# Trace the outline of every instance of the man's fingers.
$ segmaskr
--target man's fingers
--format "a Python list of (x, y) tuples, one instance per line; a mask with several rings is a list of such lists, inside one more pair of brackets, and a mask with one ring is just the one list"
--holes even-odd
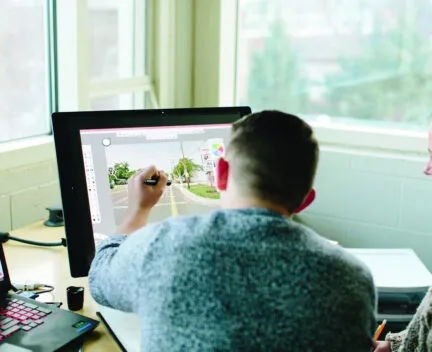
[(168, 179), (164, 172), (162, 171), (158, 171), (158, 179), (157, 184), (153, 186), (153, 189), (159, 191), (163, 191), (166, 186)]
[(166, 186), (168, 179), (167, 175), (161, 170), (159, 170), (153, 165), (150, 166), (145, 168), (135, 174), (131, 177), (131, 181), (134, 183), (141, 184), (145, 184), (144, 180), (151, 180), (155, 175), (157, 178), (157, 184), (148, 184), (151, 186), (156, 187), (160, 189), (164, 188)]
[(137, 173), (135, 177), (139, 182), (144, 183), (142, 182), (146, 179), (151, 179), (154, 175), (158, 175), (158, 171), (154, 164), (143, 169), (138, 173)]
[(162, 171), (160, 171), (159, 176), (159, 180), (157, 185), (161, 187), (165, 187), (167, 183), (168, 179), (167, 175)]

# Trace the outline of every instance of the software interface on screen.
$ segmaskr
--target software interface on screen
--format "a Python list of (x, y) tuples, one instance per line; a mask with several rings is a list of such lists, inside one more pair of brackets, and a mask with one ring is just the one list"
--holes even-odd
[(172, 182), (150, 214), (149, 222), (159, 221), (171, 216), (188, 215), (207, 213), (219, 207), (219, 195), (215, 183), (215, 168), (217, 159), (224, 156), (231, 125), (200, 125), (195, 126), (146, 127), (140, 128), (127, 128), (96, 130), (84, 130), (80, 131), (88, 194), (94, 234), (96, 242), (114, 233), (117, 226), (121, 222), (128, 207), (128, 196), (127, 183), (129, 178), (140, 169), (152, 164), (166, 173)]

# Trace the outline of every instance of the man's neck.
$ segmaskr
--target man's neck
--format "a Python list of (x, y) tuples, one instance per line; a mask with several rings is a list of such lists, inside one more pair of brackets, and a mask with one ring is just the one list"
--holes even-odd
[(259, 199), (251, 198), (248, 199), (239, 197), (227, 197), (222, 203), (222, 207), (226, 209), (233, 209), (256, 208), (261, 208), (271, 210), (281, 214), (282, 215), (289, 218), (293, 216), (285, 208), (279, 205)]

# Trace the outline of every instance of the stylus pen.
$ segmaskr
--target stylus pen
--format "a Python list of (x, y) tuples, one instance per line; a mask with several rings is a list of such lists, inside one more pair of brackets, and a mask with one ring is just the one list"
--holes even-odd
[[(152, 179), (147, 179), (143, 181), (144, 184), (149, 185), (156, 185), (158, 182), (158, 180)], [(169, 186), (173, 183), (172, 182), (171, 180), (167, 180), (167, 184), (165, 185)]]

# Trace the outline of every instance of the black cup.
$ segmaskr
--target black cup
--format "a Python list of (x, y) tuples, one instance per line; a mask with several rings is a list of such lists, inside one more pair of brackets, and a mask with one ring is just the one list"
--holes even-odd
[(72, 311), (74, 311), (79, 310), (83, 308), (84, 294), (84, 287), (68, 286), (66, 292), (67, 290), (67, 299), (68, 309)]

